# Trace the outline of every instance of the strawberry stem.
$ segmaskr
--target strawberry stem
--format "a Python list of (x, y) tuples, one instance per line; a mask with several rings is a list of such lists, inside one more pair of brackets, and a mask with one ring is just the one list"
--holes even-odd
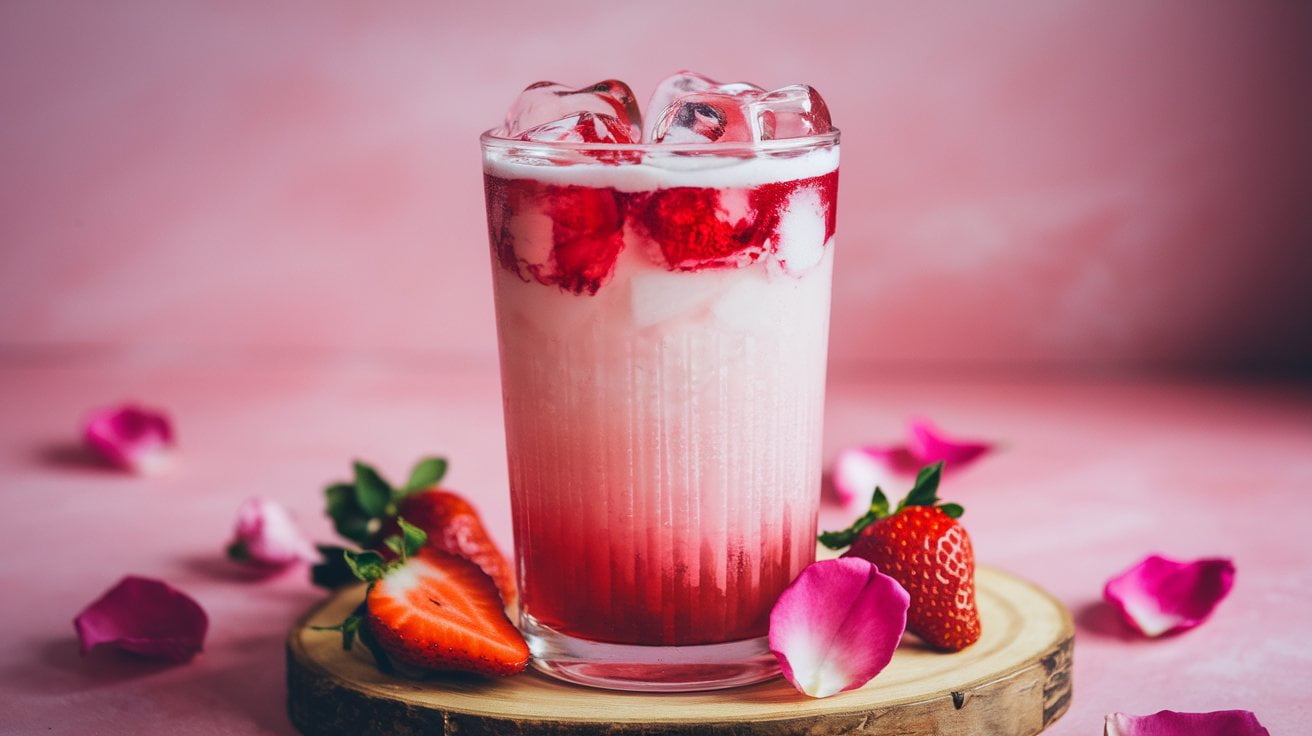
[(365, 598), (350, 616), (335, 626), (316, 626), (311, 629), (325, 631), (341, 631), (343, 639), (343, 650), (351, 650), (356, 636), (370, 649), (380, 670), (386, 673), (393, 671), (390, 659), (373, 638), (366, 627), (362, 626), (367, 608), (367, 596), (377, 581), (401, 567), (427, 543), (427, 533), (397, 516), (397, 522), (402, 531), (401, 535), (388, 536), (384, 544), (399, 556), (389, 563), (379, 554), (371, 550), (355, 551), (343, 548), (319, 547), (326, 561), (314, 569), (315, 582), (319, 582), (321, 568), (329, 575), (334, 567), (334, 555), (357, 579), (367, 582)]
[(965, 510), (962, 506), (954, 503), (940, 504), (937, 492), (945, 462), (941, 461), (921, 468), (911, 490), (890, 514), (888, 498), (879, 486), (875, 488), (871, 503), (866, 512), (845, 529), (820, 533), (818, 541), (829, 549), (838, 550), (851, 546), (862, 530), (881, 519), (893, 516), (910, 506), (936, 506), (951, 518), (959, 518)]
[(938, 502), (937, 491), (941, 479), (944, 462), (941, 461), (932, 465), (923, 467), (919, 472), (912, 488), (904, 499), (898, 505), (894, 514), (909, 506), (933, 506)]

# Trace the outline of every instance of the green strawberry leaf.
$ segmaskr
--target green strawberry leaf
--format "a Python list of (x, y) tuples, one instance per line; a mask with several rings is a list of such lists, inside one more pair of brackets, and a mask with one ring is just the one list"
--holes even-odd
[(384, 545), (398, 556), (399, 560), (392, 565), (398, 566), (417, 553), (423, 547), (427, 540), (427, 533), (422, 529), (407, 522), (401, 517), (397, 517), (397, 522), (402, 531), (402, 535), (391, 535), (384, 540)]
[(938, 506), (939, 509), (950, 518), (955, 519), (959, 518), (964, 514), (964, 509), (960, 504), (952, 503), (946, 503)]
[(354, 464), (355, 483), (354, 488), (355, 499), (359, 506), (369, 517), (381, 517), (387, 514), (388, 508), (393, 499), (394, 492), (390, 484), (372, 467), (357, 460)]
[(342, 635), (343, 649), (349, 651), (352, 649), (355, 638), (363, 622), (363, 616), (354, 614), (349, 616), (339, 624), (334, 626), (315, 626), (309, 627), (313, 630), (324, 631), (340, 631)]
[(870, 510), (877, 514), (877, 518), (883, 518), (888, 516), (890, 505), (888, 499), (880, 487), (877, 486), (873, 495)]
[(250, 554), (249, 549), (245, 542), (241, 541), (234, 541), (227, 547), (226, 552), (229, 559), (238, 562), (244, 562), (250, 559)]
[(416, 554), (426, 544), (428, 537), (427, 533), (422, 529), (409, 523), (403, 517), (398, 517), (397, 521), (402, 531), (403, 543), (403, 557), (407, 558)]
[(344, 550), (342, 556), (346, 564), (358, 579), (371, 583), (383, 577), (388, 571), (388, 565), (378, 553), (371, 551), (356, 552)]
[(915, 484), (907, 496), (898, 506), (895, 512), (909, 506), (934, 506), (939, 500), (937, 496), (937, 490), (941, 480), (944, 463), (941, 461), (932, 465), (926, 466), (919, 471)]
[(343, 649), (348, 651), (352, 649), (355, 638), (359, 634), (362, 641), (366, 641), (366, 645), (373, 649), (366, 640), (368, 633), (367, 628), (362, 626), (366, 611), (366, 604), (362, 602), (350, 615), (339, 624), (332, 626), (311, 626), (311, 630), (322, 631), (338, 631), (342, 633)]
[(383, 545), (400, 559), (404, 560), (407, 556), (404, 549), (404, 544), (400, 535), (391, 535), (383, 540)]
[(311, 568), (311, 579), (314, 585), (331, 590), (356, 580), (352, 570), (345, 560), (344, 555), (348, 550), (339, 546), (317, 545), (317, 549), (322, 557), (322, 561)]
[(370, 515), (366, 513), (357, 500), (355, 488), (352, 484), (338, 483), (325, 488), (326, 504), (325, 512), (332, 520), (337, 533), (349, 540), (362, 544), (368, 539), (372, 532)]
[(862, 530), (879, 519), (871, 512), (867, 512), (867, 514), (861, 517), (846, 529), (821, 533), (818, 537), (818, 541), (829, 549), (840, 550), (851, 546)]
[(429, 457), (419, 461), (412, 470), (408, 481), (401, 491), (406, 494), (421, 490), (438, 485), (447, 472), (448, 464), (445, 458), (435, 457)]
[(854, 521), (852, 525), (845, 529), (836, 531), (823, 532), (818, 537), (819, 542), (830, 549), (838, 550), (851, 546), (861, 531), (875, 522), (889, 515), (889, 501), (881, 488), (877, 486), (873, 494), (871, 504), (866, 513)]
[(347, 618), (343, 623), (342, 634), (343, 632), (343, 650), (351, 651), (356, 634), (360, 628), (364, 620), (362, 616), (354, 615)]

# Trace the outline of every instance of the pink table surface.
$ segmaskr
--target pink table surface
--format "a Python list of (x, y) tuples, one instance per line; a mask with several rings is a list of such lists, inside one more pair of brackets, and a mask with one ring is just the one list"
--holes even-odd
[[(338, 355), (212, 354), (104, 350), (0, 355), (0, 456), (5, 508), (0, 521), (7, 548), (0, 564), (6, 622), (0, 646), (0, 733), (287, 734), (282, 639), (292, 621), (320, 597), (300, 571), (262, 582), (242, 581), (221, 556), (236, 505), (250, 495), (273, 497), (293, 508), (306, 531), (324, 541), (332, 535), (320, 512), (321, 485), (346, 474), (351, 457), (368, 458), (396, 477), (421, 453), (442, 452), (454, 461), (448, 484), (477, 500), (498, 539), (509, 548), (508, 501), (496, 366), (388, 356), (374, 359)], [(1312, 476), (1312, 387), (1224, 382), (930, 376), (855, 374), (831, 377), (825, 456), (850, 443), (895, 439), (908, 415), (929, 416), (951, 431), (1005, 442), (1005, 450), (951, 480), (945, 491), (964, 504), (980, 562), (1010, 569), (1044, 586), (1068, 605), (1077, 619), (1074, 697), (1069, 713), (1050, 731), (1054, 736), (1101, 733), (1103, 713), (1251, 708), (1275, 735), (1301, 733), (1312, 710), (1312, 650), (1306, 632), (1312, 590), (1307, 523)], [(101, 651), (81, 659), (70, 621), (80, 609), (127, 572), (163, 578), (192, 594), (210, 613), (211, 629), (204, 653), (187, 665), (165, 668)], [(1231, 555), (1239, 568), (1235, 592), (1203, 628), (1162, 641), (1136, 641), (1098, 601), (1103, 581), (1152, 550), (1180, 556)], [(152, 402), (172, 411), (181, 440), (181, 464), (169, 477), (140, 479), (98, 467), (77, 450), (76, 428), (85, 409), (125, 397)], [(838, 524), (838, 510), (827, 502), (821, 523)]]

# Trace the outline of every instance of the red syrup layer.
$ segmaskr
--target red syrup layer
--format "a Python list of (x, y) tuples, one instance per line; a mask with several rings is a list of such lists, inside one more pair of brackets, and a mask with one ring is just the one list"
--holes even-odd
[[(628, 193), (609, 187), (551, 184), (531, 179), (513, 179), (484, 174), (490, 244), (498, 264), (525, 280), (555, 286), (576, 294), (594, 294), (613, 274), (618, 256), (624, 245), (625, 224), (654, 243), (653, 259), (671, 271), (689, 271), (750, 265), (776, 249), (779, 218), (793, 192), (814, 187), (825, 210), (825, 240), (834, 233), (838, 170), (820, 176), (740, 188), (678, 187)], [(514, 217), (529, 214), (550, 218), (550, 247), (543, 243), (515, 243)], [(540, 253), (537, 260), (525, 257), (525, 253)]]

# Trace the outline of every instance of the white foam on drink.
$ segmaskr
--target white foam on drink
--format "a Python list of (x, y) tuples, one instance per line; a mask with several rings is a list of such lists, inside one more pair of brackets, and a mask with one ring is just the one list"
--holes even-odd
[(825, 175), (837, 169), (839, 162), (839, 145), (834, 145), (795, 155), (763, 155), (740, 157), (721, 155), (693, 155), (659, 152), (648, 152), (639, 164), (578, 163), (566, 164), (511, 156), (507, 150), (490, 148), (484, 150), (485, 172), (497, 177), (513, 179), (530, 179), (550, 184), (607, 187), (626, 192), (639, 192), (676, 187), (747, 188), (770, 183), (799, 180)]

